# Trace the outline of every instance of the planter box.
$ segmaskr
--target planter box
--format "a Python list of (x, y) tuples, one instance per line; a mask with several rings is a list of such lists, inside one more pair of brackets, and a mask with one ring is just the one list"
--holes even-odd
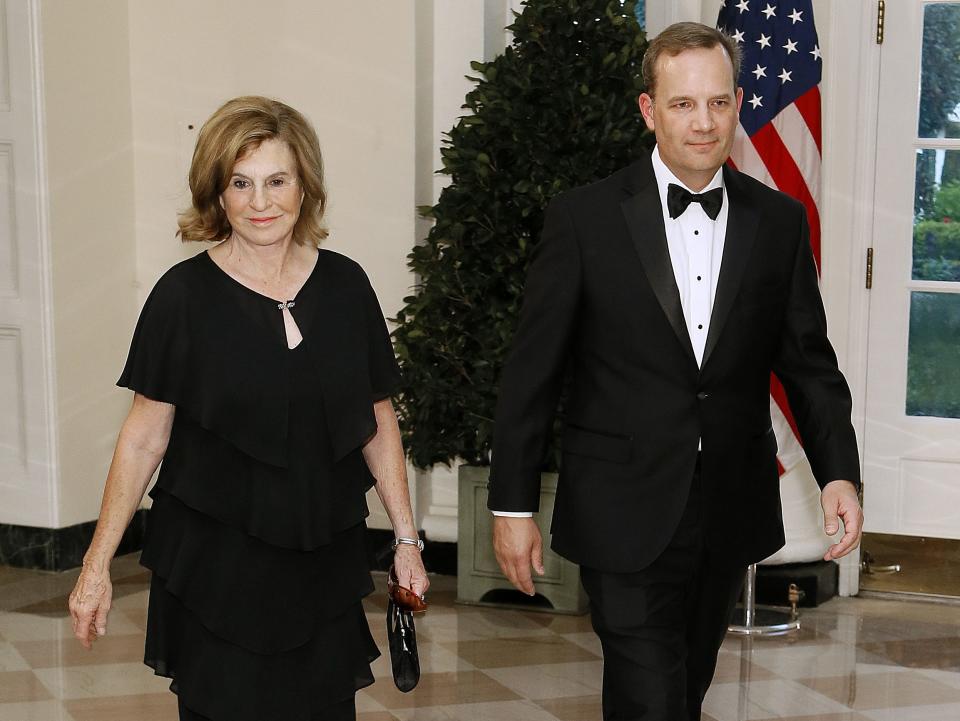
[(544, 576), (532, 575), (537, 595), (532, 599), (517, 591), (501, 572), (497, 563), (492, 545), (493, 516), (487, 508), (487, 488), (489, 468), (463, 465), (459, 469), (459, 502), (457, 602), (465, 604), (515, 608), (581, 615), (587, 611), (588, 601), (580, 583), (579, 567), (550, 550), (549, 526), (553, 511), (558, 474), (546, 473), (541, 475), (540, 512), (534, 515), (544, 539)]

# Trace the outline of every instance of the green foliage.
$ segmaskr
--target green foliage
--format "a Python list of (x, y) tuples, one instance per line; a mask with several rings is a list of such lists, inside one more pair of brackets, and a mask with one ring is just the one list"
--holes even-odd
[(954, 4), (930, 4), (925, 8), (921, 77), (919, 137), (936, 137), (945, 127), (960, 99), (960, 14)]
[(955, 260), (960, 260), (960, 221), (952, 222), (922, 221), (914, 226), (914, 241), (913, 252), (915, 257), (945, 258)]
[(956, 371), (960, 363), (960, 296), (950, 293), (926, 292), (913, 292), (911, 296), (908, 374), (906, 411), (908, 415), (960, 418), (960, 375)]
[(960, 281), (960, 222), (942, 222), (927, 220), (917, 223), (914, 227), (913, 250), (913, 263), (912, 278), (919, 280), (942, 281)]
[[(928, 4), (924, 9), (924, 22), (918, 131), (921, 138), (960, 137), (960, 126), (953, 112), (960, 101), (960, 12), (954, 3)], [(915, 213), (918, 217), (930, 217), (936, 182), (945, 183), (956, 177), (956, 153), (948, 151), (942, 178), (935, 178), (935, 151), (928, 150), (919, 154), (916, 180)]]
[(600, 179), (631, 162), (653, 142), (636, 107), (636, 99), (643, 90), (640, 65), (647, 42), (635, 19), (633, 0), (530, 0), (515, 18), (512, 45), (490, 63), (472, 62), (476, 87), (466, 96), (465, 114), (450, 132), (442, 150), (443, 170), (452, 180), (435, 205), (420, 211), (435, 222), (425, 242), (409, 253), (409, 265), (419, 277), (417, 292), (398, 314), (394, 340), (404, 377), (398, 407), (405, 444), (414, 463), (422, 468), (460, 458), (475, 464), (488, 463), (499, 373), (515, 329), (530, 252), (539, 240), (544, 207), (551, 198), (564, 190)]
[(948, 219), (954, 222), (960, 222), (960, 181), (955, 180), (948, 183), (943, 184), (935, 194), (933, 204), (933, 213), (935, 219)]

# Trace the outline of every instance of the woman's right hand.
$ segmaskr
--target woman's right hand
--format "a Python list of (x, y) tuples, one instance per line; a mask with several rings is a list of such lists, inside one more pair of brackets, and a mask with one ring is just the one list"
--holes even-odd
[(74, 634), (85, 648), (90, 649), (97, 637), (105, 635), (107, 628), (107, 618), (111, 607), (112, 597), (112, 586), (108, 567), (85, 564), (81, 572), (74, 589), (69, 597), (69, 608), (73, 623)]

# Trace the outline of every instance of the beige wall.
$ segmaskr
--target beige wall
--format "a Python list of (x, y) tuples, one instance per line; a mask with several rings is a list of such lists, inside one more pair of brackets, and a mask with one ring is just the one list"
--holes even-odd
[(415, 87), (413, 2), (379, 3), (375, 12), (362, 10), (356, 3), (291, 0), (267, 4), (256, 0), (236, 0), (198, 3), (193, 0), (169, 0), (163, 3), (130, 2), (130, 63), (135, 151), (137, 273), (141, 302), (157, 277), (173, 263), (200, 250), (199, 244), (182, 245), (174, 236), (176, 213), (188, 203), (186, 177), (196, 133), (203, 121), (225, 100), (241, 94), (261, 94), (281, 99), (304, 113), (317, 127), (325, 160), (330, 199), (329, 224), (332, 235), (325, 246), (356, 258), (370, 274), (387, 316), (397, 312), (412, 283), (404, 261), (414, 242), (414, 133)]
[(137, 305), (133, 287), (135, 264), (133, 170), (126, 0), (99, 0), (95, 5), (58, 0), (41, 4), (49, 222), (52, 256), (54, 340), (60, 479), (55, 502), (59, 527), (97, 518), (102, 487), (118, 428), (130, 399), (115, 387)]
[[(131, 2), (129, 31), (136, 189), (138, 308), (156, 280), (170, 265), (203, 249), (198, 243), (183, 244), (174, 237), (177, 212), (190, 203), (186, 178), (197, 132), (207, 117), (226, 100), (239, 95), (258, 94), (277, 98), (302, 111), (317, 129), (323, 153), (329, 197), (328, 224), (331, 234), (324, 246), (354, 258), (367, 270), (387, 317), (395, 315), (412, 288), (413, 277), (406, 267), (406, 257), (415, 242), (415, 151), (416, 75), (414, 2), (380, 3), (374, 12), (362, 12), (355, 3), (288, 0), (267, 5), (259, 0)], [(371, 491), (369, 525), (388, 528), (388, 520)]]
[(261, 94), (282, 99), (303, 112), (317, 128), (325, 158), (330, 204), (328, 219), (331, 235), (325, 246), (355, 258), (367, 269), (387, 316), (395, 314), (413, 284), (404, 259), (414, 243), (415, 40), (414, 3), (383, 3), (375, 13), (359, 13), (355, 3), (288, 0), (267, 5), (253, 0), (140, 2), (136, 0), (48, 1), (41, 4), (46, 141), (53, 276), (53, 306), (60, 477), (55, 496), (57, 527), (95, 519), (116, 435), (130, 401), (129, 392), (115, 388), (139, 308), (156, 279), (174, 263), (202, 249), (175, 239), (176, 213), (188, 203), (186, 176), (198, 128), (223, 101), (240, 94)]

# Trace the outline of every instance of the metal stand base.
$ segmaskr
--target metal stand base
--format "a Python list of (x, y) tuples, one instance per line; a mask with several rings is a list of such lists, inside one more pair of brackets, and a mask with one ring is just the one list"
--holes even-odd
[(727, 631), (732, 634), (759, 636), (769, 636), (785, 634), (800, 629), (800, 622), (799, 618), (793, 618), (789, 612), (769, 609), (754, 609), (753, 624), (746, 624), (746, 608), (736, 608)]
[(756, 590), (756, 563), (747, 568), (743, 597), (744, 601), (743, 608), (736, 608), (728, 628), (728, 633), (746, 636), (770, 636), (781, 635), (800, 629), (800, 620), (792, 613), (769, 609), (757, 609), (755, 604)]

